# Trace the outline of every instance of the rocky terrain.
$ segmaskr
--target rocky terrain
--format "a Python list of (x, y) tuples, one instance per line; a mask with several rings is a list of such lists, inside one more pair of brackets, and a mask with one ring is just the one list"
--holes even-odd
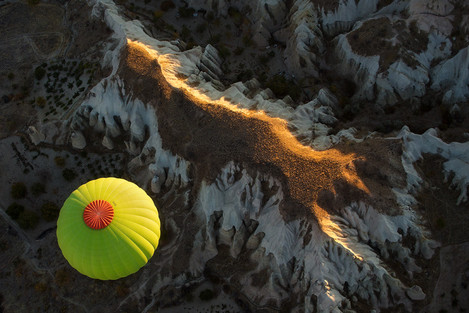
[[(468, 100), (469, 96), (469, 2), (452, 0), (354, 0), (160, 1), (102, 0), (40, 1), (30, 0), (1, 2), (0, 75), (0, 142), (2, 195), (0, 215), (0, 310), (7, 312), (463, 312), (469, 309), (466, 293), (469, 280), (468, 214), (469, 156)], [(96, 281), (81, 275), (67, 264), (57, 244), (55, 224), (60, 207), (71, 191), (90, 179), (107, 176), (123, 177), (135, 182), (152, 196), (159, 211), (163, 229), (160, 245), (149, 263), (137, 273), (116, 281)]]

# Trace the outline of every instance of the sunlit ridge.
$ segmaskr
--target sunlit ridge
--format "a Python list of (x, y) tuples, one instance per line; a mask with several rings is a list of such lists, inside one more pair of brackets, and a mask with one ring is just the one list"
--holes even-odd
[[(138, 41), (128, 40), (128, 45), (133, 48), (146, 51), (152, 59), (157, 60), (164, 78), (173, 88), (182, 90), (195, 104), (209, 111), (218, 105), (248, 119), (253, 118), (267, 123), (287, 153), (272, 156), (272, 162), (282, 169), (290, 183), (290, 193), (314, 212), (323, 231), (357, 258), (361, 260), (364, 259), (350, 247), (346, 238), (339, 225), (332, 220), (328, 212), (317, 204), (318, 190), (315, 186), (302, 186), (302, 184), (308, 185), (308, 179), (311, 175), (306, 168), (299, 172), (297, 167), (291, 164), (289, 156), (293, 155), (303, 160), (312, 160), (318, 162), (331, 160), (331, 167), (320, 173), (320, 177), (314, 177), (315, 181), (320, 181), (319, 185), (335, 194), (335, 190), (332, 181), (340, 178), (344, 179), (351, 185), (369, 194), (370, 192), (356, 172), (353, 162), (358, 157), (353, 154), (346, 155), (335, 149), (324, 151), (316, 151), (311, 148), (300, 143), (288, 129), (286, 120), (271, 116), (260, 110), (251, 110), (240, 108), (222, 97), (218, 99), (212, 99), (197, 88), (190, 86), (185, 79), (178, 78), (178, 70), (181, 66), (177, 59), (167, 54), (160, 54), (152, 48)], [(260, 158), (265, 156), (265, 150), (262, 145), (259, 149)], [(277, 141), (273, 140), (270, 144)], [(265, 138), (268, 143), (269, 139)]]

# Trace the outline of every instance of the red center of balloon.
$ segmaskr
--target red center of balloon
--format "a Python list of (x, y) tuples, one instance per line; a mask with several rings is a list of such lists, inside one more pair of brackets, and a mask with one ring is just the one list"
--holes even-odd
[(84, 221), (86, 225), (93, 229), (100, 229), (104, 228), (110, 224), (112, 220), (114, 215), (114, 211), (112, 205), (108, 202), (104, 200), (95, 200), (88, 204), (84, 211), (83, 216)]

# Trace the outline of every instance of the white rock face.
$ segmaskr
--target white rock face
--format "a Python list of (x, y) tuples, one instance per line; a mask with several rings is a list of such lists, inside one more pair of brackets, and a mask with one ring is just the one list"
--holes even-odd
[(242, 12), (246, 11), (247, 7), (249, 13), (246, 17), (254, 24), (259, 23), (259, 26), (254, 28), (255, 31), (261, 25), (271, 32), (276, 28), (278, 28), (286, 13), (286, 6), (284, 1), (278, 0), (259, 0), (255, 1), (243, 0), (236, 1), (216, 0), (187, 0), (188, 5), (196, 10), (200, 10), (213, 11), (218, 16), (228, 16), (228, 9), (231, 7), (235, 8)]
[[(349, 44), (346, 44), (347, 39), (345, 34), (337, 35), (335, 51), (336, 58), (339, 62), (338, 71), (356, 83), (359, 88), (353, 100), (375, 100), (378, 106), (392, 105), (398, 102), (400, 98), (406, 100), (419, 98), (428, 92), (427, 86), (431, 78), (432, 82), (431, 89), (435, 91), (444, 91), (443, 103), (450, 104), (466, 101), (469, 97), (468, 76), (468, 55), (467, 48), (460, 51), (452, 59), (447, 59), (451, 54), (451, 35), (453, 27), (452, 22), (455, 18), (454, 7), (450, 1), (446, 0), (425, 1), (421, 0), (411, 0), (407, 7), (394, 3), (378, 12), (368, 20), (390, 15), (390, 9), (400, 11), (407, 10), (409, 16), (406, 20), (402, 20), (412, 32), (420, 31), (419, 36), (428, 36), (427, 48), (420, 52), (414, 52), (415, 47), (407, 42), (401, 42), (397, 34), (403, 30), (395, 30), (395, 36), (391, 39), (394, 46), (400, 47), (396, 60), (387, 68), (379, 69), (380, 58), (390, 57), (381, 55), (377, 52), (376, 56), (361, 56), (354, 53)], [(337, 33), (347, 31), (353, 26), (352, 30), (362, 30), (366, 17), (376, 10), (376, 1), (360, 1), (357, 6), (354, 1), (346, 1), (340, 4), (337, 11), (323, 13), (323, 32), (328, 34), (328, 29), (333, 29), (332, 33)], [(404, 62), (406, 58), (411, 59), (414, 64), (410, 65)], [(396, 24), (399, 18), (393, 17), (391, 25)], [(442, 60), (438, 65), (433, 68), (434, 60)], [(357, 10), (360, 5), (367, 6), (362, 10)], [(411, 29), (414, 22), (418, 30)], [(332, 25), (339, 25), (335, 29)], [(344, 9), (349, 6), (349, 10)], [(410, 36), (415, 36), (414, 32)]]
[(415, 300), (423, 300), (425, 299), (425, 295), (422, 290), (419, 286), (413, 286), (413, 287), (408, 289), (406, 293), (409, 297), (410, 299)]
[(329, 36), (334, 36), (341, 32), (349, 30), (357, 20), (361, 19), (374, 13), (377, 9), (378, 0), (359, 0), (358, 3), (354, 0), (346, 0), (344, 1), (340, 1), (337, 9), (333, 11), (326, 11), (323, 9), (321, 13), (322, 27), (324, 32)]
[[(280, 183), (260, 173), (256, 178), (252, 178), (238, 166), (232, 163), (227, 166), (213, 184), (201, 186), (197, 208), (201, 220), (205, 220), (208, 226), (215, 213), (221, 216), (221, 233), (225, 233), (223, 243), (230, 242), (232, 255), (235, 256), (244, 244), (247, 249), (256, 249), (256, 261), (261, 262), (267, 256), (271, 256), (269, 268), (278, 268), (277, 277), (278, 283), (266, 286), (268, 292), (254, 288), (250, 283), (243, 287), (247, 295), (256, 295), (261, 305), (272, 299), (277, 301), (286, 296), (280, 292), (282, 284), (298, 286), (298, 290), (307, 290), (304, 307), (311, 307), (309, 300), (314, 293), (318, 298), (318, 311), (325, 311), (334, 309), (339, 310), (341, 302), (346, 299), (342, 292), (346, 282), (349, 290), (376, 306), (387, 307), (392, 305), (391, 296), (395, 298), (399, 297), (404, 305), (410, 310), (410, 301), (406, 300), (406, 293), (416, 299), (425, 296), (418, 286), (408, 287), (394, 277), (382, 265), (390, 255), (391, 250), (397, 256), (397, 260), (406, 266), (409, 272), (419, 272), (420, 268), (415, 263), (414, 256), (422, 254), (427, 258), (431, 257), (436, 244), (426, 238), (426, 233), (422, 232), (413, 215), (387, 216), (362, 203), (354, 203), (340, 211), (342, 216), (332, 217), (338, 227), (333, 231), (343, 239), (340, 243), (330, 238), (315, 224), (309, 224), (304, 221), (284, 222), (279, 212), (279, 203), (283, 196), (281, 189), (263, 205), (262, 181), (267, 181), (269, 188)], [(419, 249), (412, 251), (402, 245), (402, 234), (398, 232), (399, 228), (406, 234), (415, 234)], [(208, 227), (205, 246), (198, 243), (197, 247), (209, 246), (208, 255), (212, 255), (217, 236), (215, 230)], [(246, 221), (254, 220), (259, 224), (253, 233), (246, 232)], [(192, 269), (202, 269), (203, 257), (193, 258)], [(380, 251), (380, 255), (376, 254), (367, 242)], [(288, 265), (293, 258), (295, 260), (293, 269)], [(263, 239), (259, 241), (256, 235), (263, 233)], [(242, 171), (239, 179), (235, 180), (236, 173)], [(380, 290), (379, 294), (374, 293), (375, 288)], [(200, 248), (199, 256), (205, 255)], [(368, 279), (370, 275), (374, 277), (372, 282)], [(279, 298), (272, 297), (276, 294)]]
[(82, 149), (86, 147), (86, 140), (82, 133), (78, 131), (73, 131), (70, 136), (71, 143), (74, 148), (77, 149)]
[(209, 43), (205, 48), (200, 60), (199, 65), (200, 70), (208, 75), (208, 80), (219, 80), (223, 73), (221, 69), (221, 65), (222, 61), (219, 55), (217, 50), (212, 46)]
[(447, 36), (451, 35), (452, 27), (451, 19), (450, 15), (454, 8), (453, 4), (448, 0), (437, 0), (433, 1), (417, 0), (410, 0), (408, 10), (411, 16), (411, 20), (417, 22), (417, 26), (422, 30), (428, 33), (437, 32)]
[(382, 79), (388, 81), (395, 93), (405, 100), (407, 100), (415, 96), (420, 97), (424, 95), (426, 91), (426, 86), (429, 80), (428, 70), (419, 65), (414, 69), (410, 67), (403, 61), (399, 60), (390, 66), (387, 72), (387, 78), (382, 74), (377, 75)]
[(104, 136), (102, 141), (102, 145), (108, 149), (111, 150), (114, 148), (114, 145), (112, 141), (108, 136)]
[(443, 100), (444, 103), (448, 104), (464, 102), (469, 98), (469, 46), (460, 51), (452, 58), (438, 64), (432, 71), (432, 79), (433, 83), (431, 87), (435, 90), (447, 90), (444, 95)]
[(310, 76), (318, 77), (318, 67), (322, 53), (324, 52), (322, 33), (319, 27), (319, 23), (318, 14), (311, 2), (306, 0), (296, 0), (290, 11), (290, 21), (288, 31), (282, 30), (288, 34), (288, 38), (285, 38), (286, 46), (284, 53), (285, 63), (289, 71), (293, 74), (299, 77)]
[[(74, 148), (83, 149), (86, 145), (86, 141), (78, 127), (85, 128), (92, 125), (93, 121), (99, 120), (103, 121), (103, 132), (109, 133), (118, 128), (114, 118), (118, 118), (127, 130), (131, 140), (125, 142), (128, 154), (136, 156), (129, 164), (129, 169), (141, 186), (149, 186), (155, 193), (159, 192), (163, 183), (170, 187), (180, 187), (189, 181), (187, 174), (188, 163), (180, 158), (162, 149), (161, 138), (158, 133), (158, 124), (154, 109), (148, 107), (139, 100), (130, 95), (126, 94), (122, 81), (116, 76), (106, 78), (91, 90), (91, 96), (83, 102), (72, 123), (75, 129), (72, 134), (71, 139)], [(115, 145), (108, 136), (104, 136), (102, 143), (107, 149), (114, 149)], [(89, 116), (88, 121), (85, 116)], [(151, 153), (155, 156), (150, 157)]]
[(29, 135), (32, 142), (36, 145), (39, 143), (43, 142), (45, 139), (45, 135), (37, 130), (37, 128), (33, 126), (29, 126), (31, 127), (28, 127), (28, 135)]
[(345, 35), (338, 35), (335, 49), (336, 57), (339, 62), (337, 69), (340, 73), (346, 77), (350, 77), (352, 81), (356, 82), (359, 87), (359, 89), (354, 96), (356, 100), (362, 99), (371, 100), (375, 97), (373, 88), (375, 84), (379, 67), (379, 56), (362, 56), (354, 53)]
[(454, 174), (451, 184), (461, 191), (457, 201), (457, 204), (467, 201), (467, 188), (469, 185), (469, 142), (463, 143), (454, 142), (447, 144), (437, 137), (437, 133), (435, 129), (430, 129), (421, 135), (414, 134), (405, 126), (397, 137), (402, 139), (404, 142), (405, 151), (403, 155), (403, 165), (407, 173), (407, 189), (411, 192), (418, 189), (422, 181), (412, 164), (422, 158), (422, 154), (426, 153), (437, 154), (446, 159), (447, 161), (443, 163), (444, 173), (447, 179)]
[[(336, 59), (340, 62), (336, 69), (360, 86), (354, 97), (353, 101), (368, 100), (370, 101), (375, 100), (377, 105), (382, 106), (389, 104), (395, 104), (399, 98), (406, 100), (416, 97), (422, 97), (426, 92), (426, 86), (429, 81), (428, 67), (422, 64), (412, 67), (408, 66), (401, 58), (393, 63), (386, 69), (380, 69), (380, 60), (383, 56), (378, 55), (374, 56), (362, 56), (355, 53), (349, 43), (346, 35), (339, 35), (337, 41), (336, 50)], [(357, 22), (354, 30), (360, 29), (364, 24), (361, 22)], [(422, 59), (415, 55), (416, 60)]]
[[(376, 308), (386, 308), (401, 304), (409, 311), (413, 310), (411, 300), (421, 300), (426, 296), (419, 286), (406, 286), (387, 264), (390, 260), (402, 263), (411, 275), (421, 270), (415, 258), (431, 258), (437, 244), (428, 238), (428, 234), (420, 224), (420, 217), (410, 208), (413, 200), (411, 193), (421, 183), (412, 163), (419, 159), (420, 153), (436, 151), (446, 157), (445, 171), (455, 173), (453, 183), (461, 189), (460, 201), (466, 201), (466, 191), (469, 181), (467, 144), (446, 144), (438, 141), (433, 132), (422, 135), (413, 134), (404, 129), (400, 136), (404, 143), (403, 165), (408, 175), (408, 187), (404, 190), (394, 190), (404, 213), (388, 217), (363, 202), (354, 202), (343, 208), (337, 208), (337, 215), (330, 217), (330, 225), (319, 225), (316, 220), (299, 219), (285, 222), (280, 208), (284, 195), (280, 181), (264, 173), (250, 174), (238, 164), (231, 162), (225, 166), (212, 184), (202, 180), (199, 190), (193, 190), (195, 202), (192, 209), (197, 216), (197, 231), (190, 251), (188, 272), (195, 277), (202, 274), (208, 261), (219, 254), (219, 244), (228, 244), (230, 257), (235, 258), (246, 252), (256, 267), (240, 275), (241, 292), (258, 305), (279, 304), (292, 296), (287, 290), (301, 296), (297, 311), (342, 312), (350, 309), (349, 293)], [(353, 139), (353, 129), (341, 131), (336, 137), (326, 135), (330, 125), (336, 121), (332, 110), (339, 101), (326, 89), (322, 89), (314, 100), (293, 109), (280, 100), (273, 99), (269, 91), (260, 92), (252, 98), (245, 97), (248, 91), (257, 86), (255, 81), (234, 84), (225, 90), (213, 87), (220, 74), (217, 54), (210, 48), (182, 52), (172, 43), (162, 42), (148, 36), (139, 23), (124, 20), (111, 0), (96, 1), (95, 12), (104, 12), (108, 26), (112, 29), (119, 44), (114, 50), (110, 50), (104, 62), (112, 67), (112, 74), (92, 89), (91, 97), (84, 102), (73, 123), (78, 137), (71, 142), (76, 147), (87, 145), (78, 128), (93, 126), (96, 131), (106, 134), (128, 134), (128, 153), (137, 155), (129, 162), (129, 172), (144, 186), (148, 186), (157, 194), (165, 187), (187, 186), (190, 182), (188, 161), (163, 149), (155, 110), (124, 90), (124, 83), (118, 75), (121, 48), (131, 39), (146, 45), (148, 51), (162, 66), (163, 74), (171, 85), (181, 87), (177, 74), (185, 74), (188, 82), (195, 81), (200, 83), (196, 89), (186, 85), (181, 86), (200, 94), (217, 104), (234, 110), (253, 109), (263, 110), (271, 116), (282, 118), (297, 129), (297, 133), (309, 138), (313, 146), (326, 147), (342, 136)], [(378, 82), (386, 92), (382, 96), (383, 101), (394, 101), (396, 96), (420, 95), (428, 79), (427, 73), (398, 62), (393, 64), (388, 76), (378, 76), (379, 56), (366, 57), (354, 54), (344, 35), (338, 35), (336, 55), (342, 60), (338, 67), (359, 82), (358, 97), (371, 100), (375, 97), (373, 89)], [(376, 2), (350, 1), (343, 3), (342, 8), (356, 7), (343, 20), (348, 23), (358, 16), (360, 7), (366, 14), (376, 9)], [(268, 268), (266, 284), (256, 285), (253, 274)], [(409, 89), (409, 84), (397, 82), (411, 75), (419, 78), (415, 89)], [(337, 18), (326, 15), (331, 30), (341, 28)], [(404, 244), (403, 236), (411, 236), (416, 243), (411, 248)], [(278, 1), (263, 1), (270, 7), (281, 6)], [(165, 285), (153, 285), (154, 295)], [(227, 2), (219, 1), (219, 10), (227, 6)], [(122, 122), (122, 130), (115, 122), (116, 117)], [(297, 0), (296, 5), (308, 5)], [(295, 40), (300, 44), (300, 35)]]
[(289, 123), (293, 130), (292, 132), (306, 145), (312, 146), (319, 150), (323, 150), (328, 148), (334, 143), (340, 142), (340, 137), (336, 136), (329, 136), (328, 134), (331, 126), (338, 121), (334, 116), (333, 110), (338, 104), (337, 98), (327, 89), (321, 89), (318, 93), (317, 98), (305, 104), (299, 105), (295, 110)]

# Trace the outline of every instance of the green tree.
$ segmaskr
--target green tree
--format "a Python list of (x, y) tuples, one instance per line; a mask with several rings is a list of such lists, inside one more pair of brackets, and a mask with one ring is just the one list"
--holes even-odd
[(270, 78), (266, 83), (266, 87), (270, 88), (273, 92), (278, 98), (282, 98), (286, 96), (286, 95), (290, 95), (293, 100), (297, 100), (301, 93), (301, 87), (297, 85), (294, 81), (286, 78), (282, 75), (278, 74)]
[(60, 156), (56, 156), (54, 159), (55, 164), (60, 167), (63, 167), (65, 164), (65, 160), (64, 158)]
[(63, 177), (68, 181), (71, 181), (75, 179), (77, 175), (72, 169), (65, 168), (62, 172)]
[(20, 182), (15, 182), (17, 183), (13, 183), (11, 187), (11, 196), (15, 199), (20, 199), (24, 198), (27, 194), (27, 189), (24, 183)]
[(166, 12), (167, 11), (173, 8), (175, 8), (175, 5), (173, 1), (169, 0), (166, 0), (161, 3), (160, 8), (161, 10)]
[(40, 80), (45, 76), (46, 72), (46, 70), (41, 66), (37, 66), (39, 67), (36, 67), (35, 71), (34, 75), (35, 73), (35, 78), (38, 80)]
[(15, 202), (13, 202), (13, 203), (9, 205), (6, 211), (6, 212), (12, 219), (17, 220), (19, 216), (24, 210), (24, 206), (21, 205)]
[(32, 229), (36, 227), (39, 221), (39, 216), (34, 212), (30, 210), (24, 210), (19, 216), (17, 221), (21, 228), (26, 229)]
[(46, 201), (41, 207), (41, 209), (42, 217), (47, 221), (52, 221), (57, 220), (58, 216), (59, 216), (60, 208), (54, 203), (50, 201)]
[(186, 7), (179, 7), (178, 10), (179, 15), (183, 18), (187, 18), (192, 17), (195, 12), (196, 11), (192, 8)]
[(37, 104), (40, 108), (44, 108), (47, 102), (45, 98), (41, 96), (40, 96), (36, 98), (36, 102)]
[(34, 183), (31, 187), (31, 191), (34, 197), (35, 195), (36, 197), (46, 192), (46, 188), (43, 183), (37, 182), (38, 183)]
[(210, 289), (206, 289), (202, 291), (201, 291), (199, 295), (199, 298), (203, 301), (209, 301), (215, 297), (214, 292)]

